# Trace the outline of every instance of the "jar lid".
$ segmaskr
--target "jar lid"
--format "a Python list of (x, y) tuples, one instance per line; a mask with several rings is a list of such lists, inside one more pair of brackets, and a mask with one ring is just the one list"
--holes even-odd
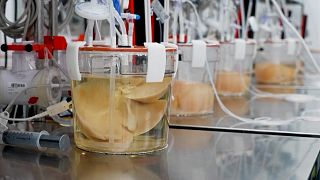
[[(114, 48), (106, 46), (94, 46), (92, 47), (82, 47), (81, 46), (80, 51), (95, 51), (112, 52), (119, 52), (138, 53), (147, 53), (148, 51), (148, 49), (146, 47), (142, 46), (138, 46), (131, 48), (133, 47), (120, 47)], [(172, 48), (166, 48), (166, 52), (176, 52), (177, 50), (178, 49)]]
[[(190, 47), (194, 45), (191, 43), (182, 43), (177, 45), (180, 47)], [(217, 44), (207, 44), (207, 47), (218, 47), (221, 45)]]
[[(253, 39), (248, 39), (247, 41), (246, 39), (246, 44), (249, 45), (254, 45), (258, 43)], [(234, 44), (236, 43), (234, 42), (229, 41), (227, 42), (220, 42), (221, 45)]]

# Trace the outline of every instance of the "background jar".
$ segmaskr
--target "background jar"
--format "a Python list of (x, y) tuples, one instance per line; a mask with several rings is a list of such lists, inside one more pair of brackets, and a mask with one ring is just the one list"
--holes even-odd
[[(199, 115), (212, 114), (214, 110), (214, 96), (207, 69), (207, 62), (204, 67), (193, 67), (192, 63), (193, 59), (193, 48), (192, 44), (179, 44), (179, 64), (176, 76), (174, 82), (173, 80), (171, 115), (184, 116)], [(219, 59), (219, 45), (215, 44), (207, 44), (207, 59), (209, 67), (213, 80), (215, 80), (216, 74), (216, 69)]]
[(293, 42), (290, 42), (286, 40), (282, 40), (280, 41), (272, 41), (266, 42), (260, 45), (259, 46), (255, 63), (255, 71), (256, 83), (260, 85), (292, 85), (297, 84), (299, 79), (298, 76), (301, 64), (302, 64), (301, 49), (300, 45), (297, 41)]
[(236, 58), (236, 44), (228, 42), (229, 43), (221, 43), (220, 47), (221, 51), (221, 60), (218, 66), (216, 84), (217, 90), (219, 95), (228, 96), (241, 96), (247, 93), (251, 82), (252, 73), (253, 65), (253, 60), (255, 56), (256, 52), (256, 42), (252, 40), (245, 41), (245, 49), (244, 58)]

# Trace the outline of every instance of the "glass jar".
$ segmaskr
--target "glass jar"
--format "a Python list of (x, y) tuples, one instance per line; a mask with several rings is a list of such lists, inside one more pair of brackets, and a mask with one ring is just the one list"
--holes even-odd
[[(303, 52), (304, 62), (304, 85), (311, 88), (307, 89), (308, 94), (316, 95), (319, 96), (320, 94), (320, 90), (319, 92), (320, 86), (320, 74), (316, 67), (306, 52), (304, 54)], [(311, 49), (311, 52), (315, 60), (318, 65), (320, 64), (320, 49)]]
[[(179, 44), (179, 52), (181, 59), (180, 59), (176, 77), (173, 83), (172, 92), (172, 96), (171, 115), (181, 116), (204, 115), (208, 114), (212, 114), (214, 110), (214, 96), (206, 66), (202, 67), (192, 67), (192, 44)], [(210, 72), (211, 70), (213, 81), (215, 78), (216, 65), (219, 59), (219, 45), (207, 45), (207, 58), (209, 66)]]
[(301, 63), (301, 59), (300, 55), (301, 49), (298, 42), (296, 42), (295, 49), (292, 53), (289, 53), (289, 43), (284, 40), (276, 42), (266, 42), (262, 44), (258, 51), (256, 60), (255, 65), (255, 72), (256, 80), (257, 84), (264, 85), (292, 85), (298, 82), (298, 77), (299, 67)]
[(88, 47), (80, 49), (79, 58), (79, 66), (82, 77), (81, 81), (72, 81), (72, 95), (74, 106), (74, 136), (77, 147), (89, 151), (114, 154), (135, 154), (152, 152), (158, 150), (164, 149), (167, 145), (169, 109), (171, 92), (170, 92), (172, 76), (174, 69), (176, 54), (176, 49), (167, 49), (167, 54), (165, 74), (163, 82), (157, 83), (146, 83), (146, 79), (148, 55), (146, 48), (127, 48)]
[(243, 59), (236, 59), (235, 54), (236, 49), (235, 47), (235, 43), (223, 43), (220, 45), (221, 53), (221, 60), (218, 66), (216, 83), (216, 87), (219, 95), (228, 96), (241, 96), (247, 93), (251, 82), (252, 71), (253, 65), (253, 60), (255, 56), (256, 48), (256, 41), (246, 41), (245, 56)]

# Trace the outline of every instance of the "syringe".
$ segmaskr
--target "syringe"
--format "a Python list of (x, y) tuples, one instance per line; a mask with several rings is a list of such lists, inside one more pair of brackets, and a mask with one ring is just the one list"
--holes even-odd
[(8, 131), (3, 132), (1, 139), (4, 144), (16, 146), (25, 147), (36, 148), (40, 150), (44, 150), (48, 148), (53, 148), (58, 149), (62, 151), (67, 151), (70, 147), (70, 140), (68, 135), (64, 135), (60, 136), (50, 135), (47, 131), (35, 132), (26, 132), (10, 130), (6, 130)]

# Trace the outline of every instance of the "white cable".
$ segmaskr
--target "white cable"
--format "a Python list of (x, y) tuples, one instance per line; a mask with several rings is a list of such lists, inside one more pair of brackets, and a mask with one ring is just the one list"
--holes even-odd
[(151, 11), (150, 0), (144, 0), (145, 16), (145, 34), (146, 42), (152, 42), (152, 35), (151, 18)]
[(15, 105), (14, 113), (13, 118), (16, 118), (18, 107), (18, 105)]
[(197, 21), (198, 28), (197, 29), (199, 36), (200, 36), (199, 39), (203, 39), (203, 34), (202, 34), (200, 26), (201, 26), (201, 20), (196, 7), (190, 0), (183, 0), (183, 2), (185, 2), (189, 4), (192, 8), (195, 14)]
[(115, 23), (114, 13), (112, 13), (114, 8), (113, 1), (114, 0), (109, 0), (108, 2), (110, 15), (109, 20), (110, 30), (110, 34), (111, 46), (112, 48), (116, 48), (116, 35), (115, 28), (116, 30)]
[(223, 103), (219, 96), (214, 83), (212, 74), (210, 70), (208, 60), (206, 60), (206, 68), (209, 78), (208, 76), (211, 85), (213, 89), (213, 92), (219, 105), (223, 112), (234, 118), (243, 122), (257, 124), (272, 126), (276, 126), (285, 125), (298, 120), (302, 119), (302, 117), (298, 117), (283, 121), (270, 121), (273, 119), (270, 117), (259, 117), (254, 119), (241, 117), (235, 114), (228, 109)]
[(117, 36), (121, 38), (122, 35), (116, 27), (115, 31)]
[(219, 9), (219, 19), (220, 29), (219, 27), (220, 34), (221, 38), (220, 36), (220, 40), (222, 43), (225, 39), (224, 28), (222, 27), (224, 23), (223, 22), (224, 17), (225, 19), (224, 13), (224, 9), (223, 2), (224, 1), (220, 0)]
[(129, 28), (128, 37), (128, 46), (132, 47), (133, 45), (133, 40), (134, 26), (135, 25), (133, 21), (134, 20), (129, 20), (128, 30)]
[(127, 33), (124, 21), (122, 20), (121, 16), (120, 16), (115, 8), (113, 8), (113, 13), (115, 18), (118, 23), (119, 23), (122, 36), (121, 35), (121, 40), (122, 44), (120, 45), (127, 46), (128, 44), (128, 40)]
[(95, 24), (96, 35), (95, 39), (97, 40), (101, 40), (101, 36), (100, 27), (98, 21), (99, 20), (95, 20), (94, 24)]
[(71, 105), (72, 104), (67, 102), (67, 101), (63, 101), (48, 107), (46, 111), (28, 118), (11, 118), (9, 117), (9, 113), (5, 111), (5, 112), (0, 113), (0, 119), (2, 119), (10, 121), (30, 121), (36, 119), (42, 118), (48, 115), (50, 116), (54, 116), (59, 114), (69, 109)]
[(245, 30), (245, 39), (247, 39), (248, 33), (249, 29), (248, 31), (249, 27), (249, 19), (251, 15), (253, 7), (253, 0), (250, 0), (249, 3), (248, 7), (247, 18)]
[(0, 113), (0, 118), (3, 119), (10, 121), (17, 121), (15, 122), (22, 121), (20, 122), (26, 121), (30, 121), (36, 119), (42, 118), (48, 115), (48, 112), (46, 111), (44, 112), (43, 112), (34, 116), (27, 118), (11, 118), (6, 116), (2, 113)]
[[(163, 42), (168, 42), (169, 38), (169, 20), (166, 20), (164, 24), (164, 29), (163, 38)], [(170, 5), (170, 1), (168, 0), (164, 0), (164, 8), (166, 13), (169, 14)]]
[(178, 16), (179, 18), (179, 42), (183, 43), (184, 41), (185, 31), (184, 24), (185, 26), (183, 13), (182, 8), (179, 12)]
[(176, 44), (177, 44), (177, 26), (178, 16), (178, 12), (181, 10), (177, 7), (175, 7), (175, 10), (173, 14), (173, 23), (172, 27), (173, 43)]
[(190, 25), (188, 26), (186, 27), (188, 27), (187, 30), (187, 38), (186, 43), (191, 43), (193, 31), (193, 27)]
[(282, 21), (289, 26), (289, 27), (298, 38), (299, 40), (302, 44), (311, 60), (318, 72), (320, 73), (320, 68), (318, 64), (312, 54), (308, 46), (304, 40), (301, 36), (300, 34), (296, 29), (289, 21), (283, 13), (281, 9), (276, 1), (277, 0), (271, 0), (271, 1), (276, 9), (278, 13), (279, 14)]
[[(245, 39), (245, 11), (244, 4), (244, 0), (240, 0), (240, 4), (241, 18), (242, 32), (242, 37), (240, 38)], [(240, 37), (240, 34), (239, 35)]]

